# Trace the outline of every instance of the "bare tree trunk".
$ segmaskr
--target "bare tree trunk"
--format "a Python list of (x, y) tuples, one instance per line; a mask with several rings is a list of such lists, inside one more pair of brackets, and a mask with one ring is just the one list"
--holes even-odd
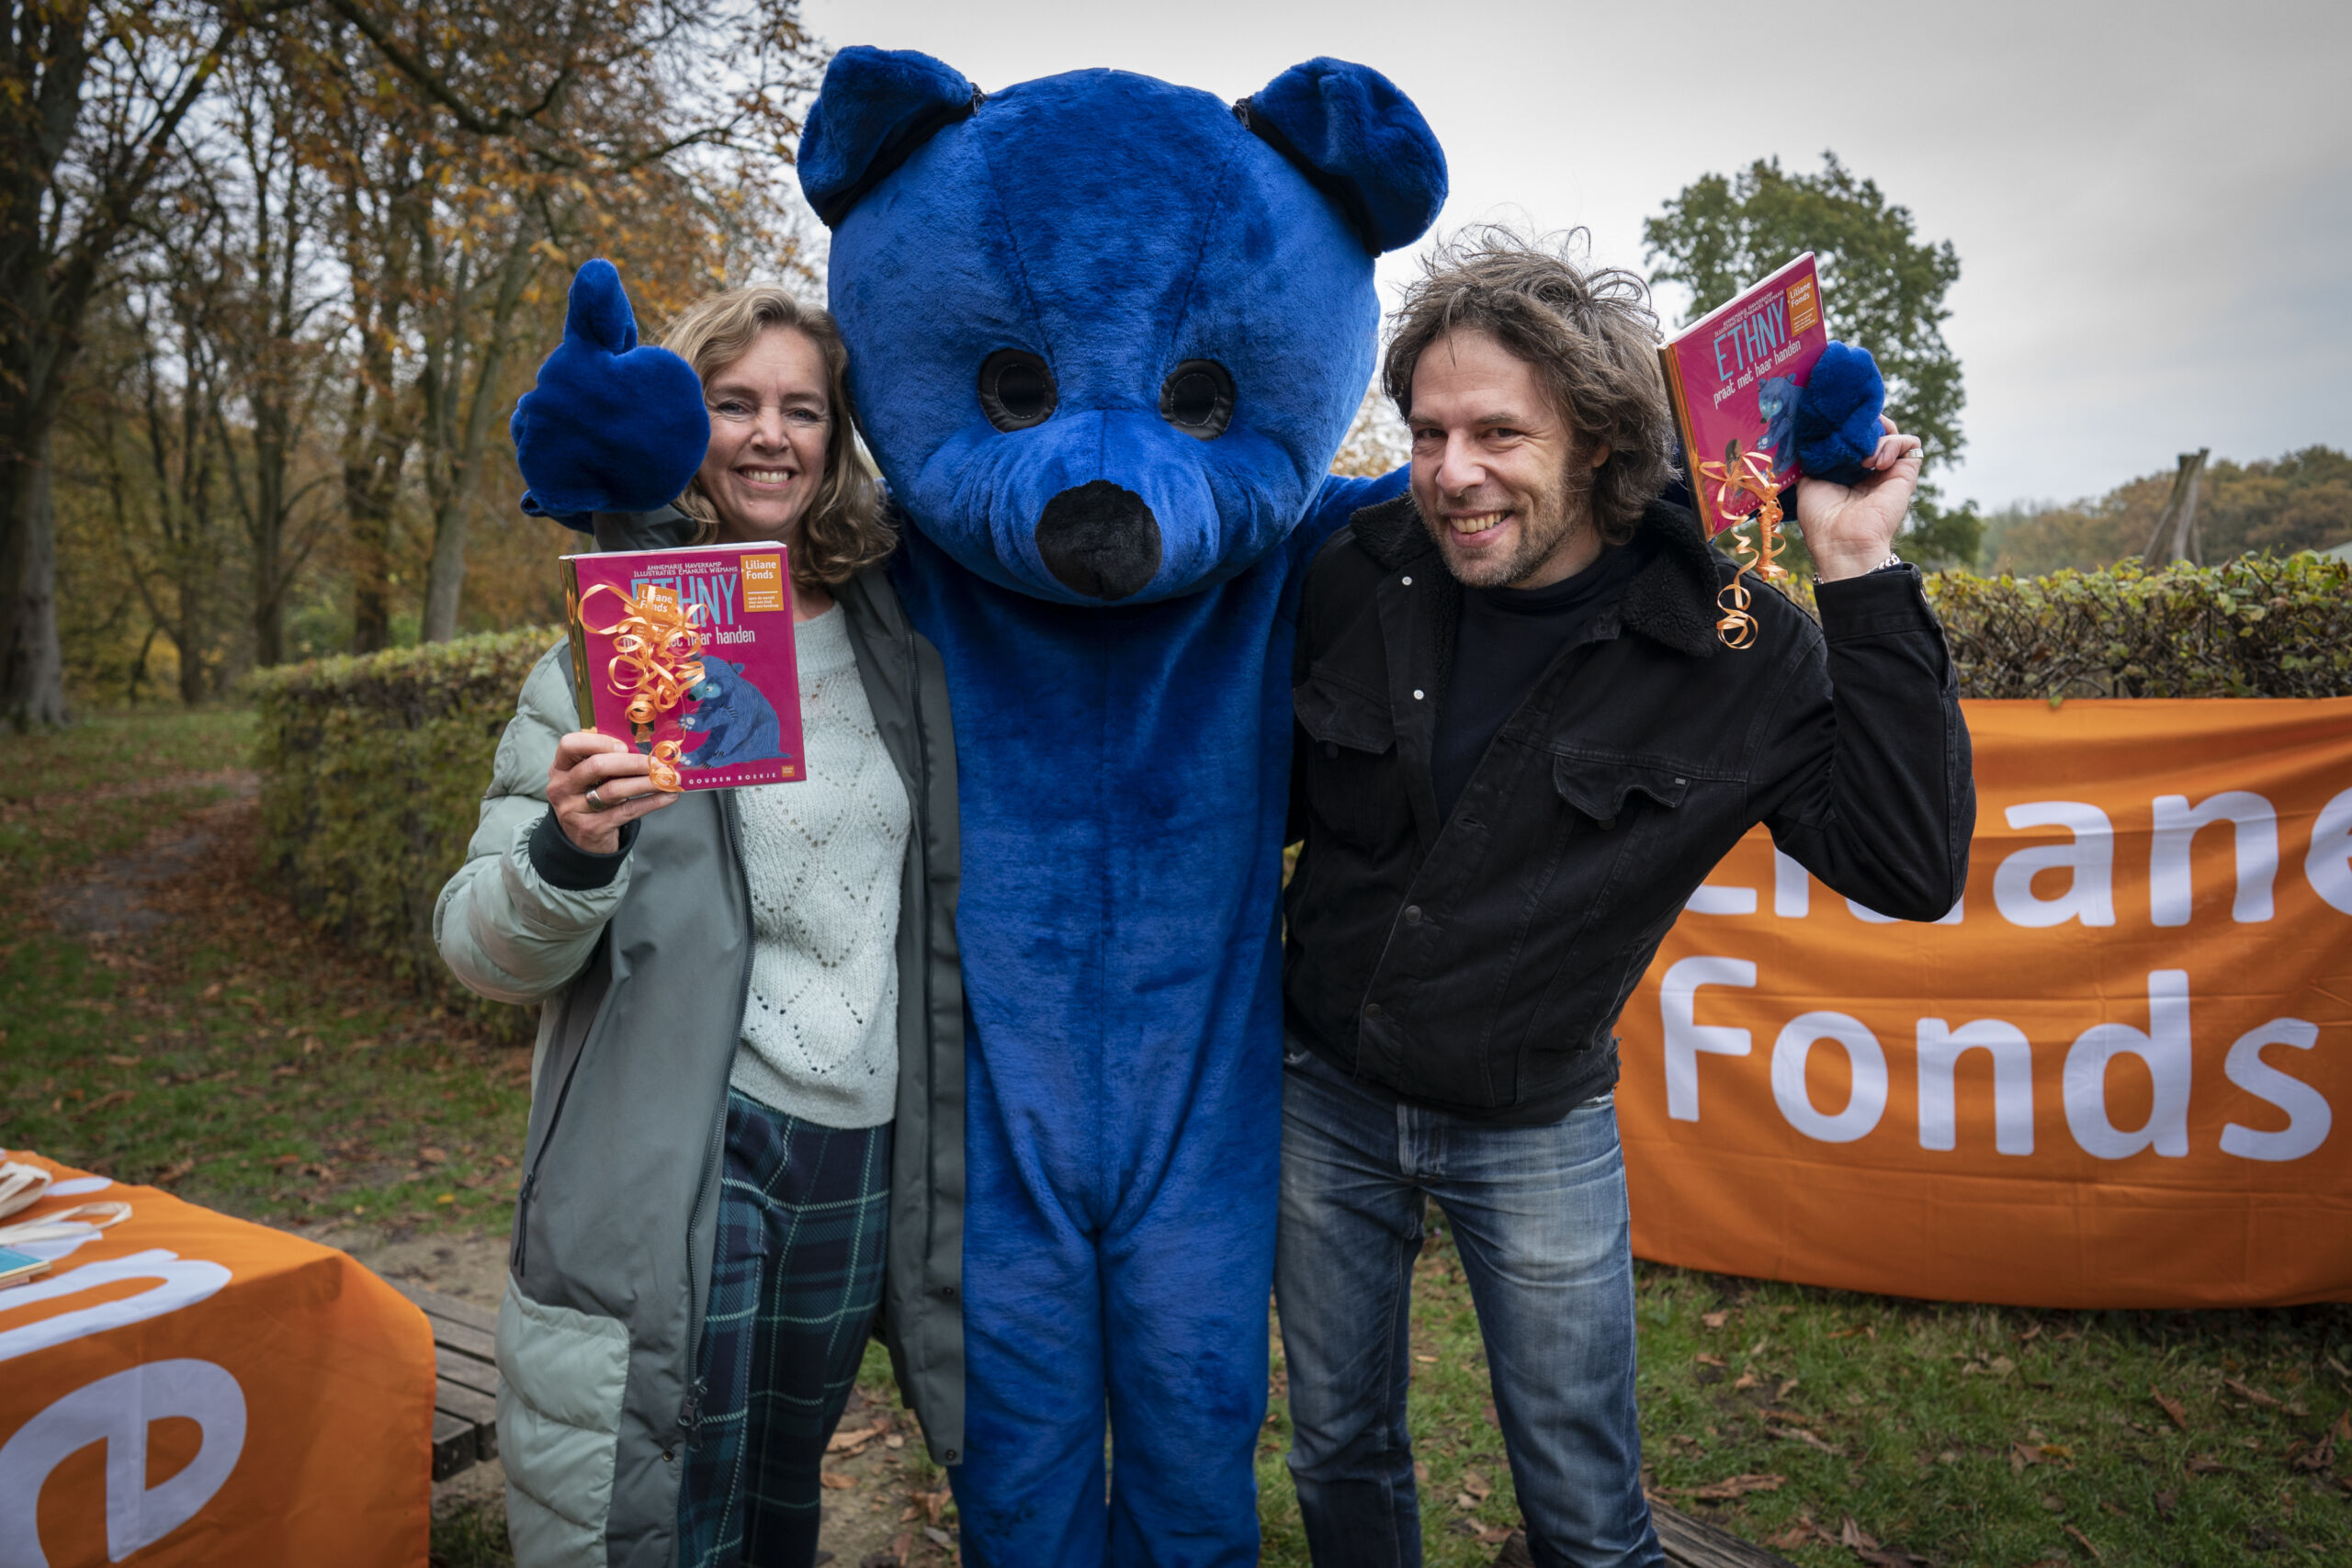
[(2201, 473), (2211, 448), (2190, 454), (2180, 454), (2175, 482), (2143, 553), (2143, 564), (2152, 570), (2177, 559), (2201, 566), (2201, 538), (2195, 525)]
[(374, 482), (379, 468), (377, 464), (345, 465), (346, 510), (351, 528), (354, 620), (353, 652), (362, 654), (382, 651), (390, 644), (391, 511), (390, 487)]
[(353, 652), (363, 654), (381, 651), (390, 645), (393, 579), (391, 528), (400, 477), (413, 439), (398, 405), (388, 329), (376, 334), (364, 352), (365, 367), (354, 403), (343, 461), (345, 508), (350, 529), (354, 617)]
[(288, 457), (284, 423), (277, 410), (254, 399), (254, 499), (250, 536), (252, 597), (251, 621), (256, 665), (266, 668), (284, 662), (283, 605), (288, 574), (284, 562), (285, 483)]
[[(442, 452), (443, 481), (435, 500), (435, 539), (427, 586), (422, 640), (441, 641), (454, 637), (463, 592), (467, 530), (477, 491), (481, 466), (516, 310), (535, 265), (527, 220), (519, 219), (507, 253), (501, 265), (498, 286), (473, 382), (465, 426), (453, 450)], [(463, 366), (455, 364), (442, 388), (443, 398), (453, 400), (462, 380)], [(435, 419), (433, 427), (446, 434), (448, 422)]]
[(454, 487), (435, 507), (434, 547), (429, 564), (421, 638), (424, 642), (447, 641), (455, 636), (464, 581), (466, 544), (471, 497)]
[(4, 522), (0, 522), (0, 712), (17, 730), (65, 724), (72, 717), (64, 698), (55, 592), (55, 539), (50, 458), (50, 420), (43, 419), (37, 429), (8, 443), (14, 459), (6, 462)]

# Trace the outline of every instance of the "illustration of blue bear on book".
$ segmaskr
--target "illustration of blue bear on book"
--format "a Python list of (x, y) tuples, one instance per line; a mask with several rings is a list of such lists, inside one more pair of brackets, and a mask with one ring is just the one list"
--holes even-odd
[(679, 720), (682, 728), (703, 736), (701, 743), (680, 757), (680, 767), (705, 771), (781, 757), (779, 722), (772, 705), (743, 674), (744, 665), (707, 657), (704, 679), (686, 694), (697, 705)]
[(1758, 445), (1758, 449), (1770, 452), (1776, 471), (1785, 472), (1794, 458), (1794, 423), (1803, 388), (1792, 378), (1770, 378), (1763, 380), (1758, 389), (1758, 410), (1767, 428)]

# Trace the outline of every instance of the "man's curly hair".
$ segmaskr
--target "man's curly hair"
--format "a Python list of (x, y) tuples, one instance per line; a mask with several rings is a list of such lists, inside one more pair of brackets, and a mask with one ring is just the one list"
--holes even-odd
[(1614, 545), (1629, 541), (1644, 508), (1662, 491), (1675, 469), (1679, 442), (1657, 357), (1659, 331), (1643, 279), (1626, 270), (1580, 266), (1572, 252), (1588, 231), (1574, 229), (1551, 244), (1490, 225), (1460, 233), (1430, 254), (1395, 318), (1382, 374), (1383, 389), (1409, 422), (1413, 375), (1422, 353), (1449, 333), (1464, 329), (1482, 331), (1536, 370), (1558, 412), (1578, 436), (1580, 451), (1603, 442), (1611, 453), (1590, 479), (1590, 517), (1602, 538)]

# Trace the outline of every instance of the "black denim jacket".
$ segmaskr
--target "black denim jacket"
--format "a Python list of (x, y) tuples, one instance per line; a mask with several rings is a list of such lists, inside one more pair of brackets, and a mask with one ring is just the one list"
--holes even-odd
[(1446, 820), (1439, 820), (1429, 766), (1438, 703), (1446, 686), (1462, 593), (1406, 497), (1362, 511), (1322, 551), (1306, 581), (1295, 658), (1293, 829), (1306, 845), (1286, 895), (1285, 1003), (1289, 1030), (1333, 1066), (1404, 1098), (1467, 1117), (1527, 1124), (1555, 1120), (1616, 1081), (1615, 1019), (1688, 897), (1751, 825), (1768, 823), (1779, 846), (1832, 888), (1887, 915), (1927, 921), (1946, 915), (1963, 889), (1975, 809), (1970, 747), (1944, 638), (1911, 568), (1822, 585), (1819, 626), (1775, 591), (1755, 591), (1756, 645), (1738, 652), (1717, 643), (1715, 594), (1733, 571), (1685, 509), (1657, 502), (1642, 516), (1634, 547), (1650, 558), (1612, 606), (1557, 657), (1499, 732)]

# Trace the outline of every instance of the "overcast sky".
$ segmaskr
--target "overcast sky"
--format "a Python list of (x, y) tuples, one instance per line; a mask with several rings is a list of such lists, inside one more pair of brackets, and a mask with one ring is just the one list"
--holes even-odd
[[(1237, 98), (1301, 60), (1326, 53), (1374, 65), (1413, 96), (1446, 149), (1453, 182), (1440, 231), (1494, 217), (1546, 229), (1589, 226), (1597, 258), (1645, 270), (1640, 224), (1693, 178), (1777, 154), (1787, 168), (1814, 168), (1826, 148), (1912, 211), (1921, 238), (1954, 243), (1963, 266), (1945, 333), (1964, 366), (1966, 451), (1947, 491), (1986, 504), (2095, 495), (2201, 445), (2242, 461), (2318, 443), (2352, 447), (2352, 4), (2273, 0), (2225, 5), (1989, 0), (1932, 7), (1543, 3), (1405, 4), (1385, 0), (805, 0), (804, 18), (827, 42), (919, 49), (946, 60), (987, 90), (1080, 66), (1132, 69)], [(1409, 253), (1383, 261), (1384, 303), (1412, 268)]]

